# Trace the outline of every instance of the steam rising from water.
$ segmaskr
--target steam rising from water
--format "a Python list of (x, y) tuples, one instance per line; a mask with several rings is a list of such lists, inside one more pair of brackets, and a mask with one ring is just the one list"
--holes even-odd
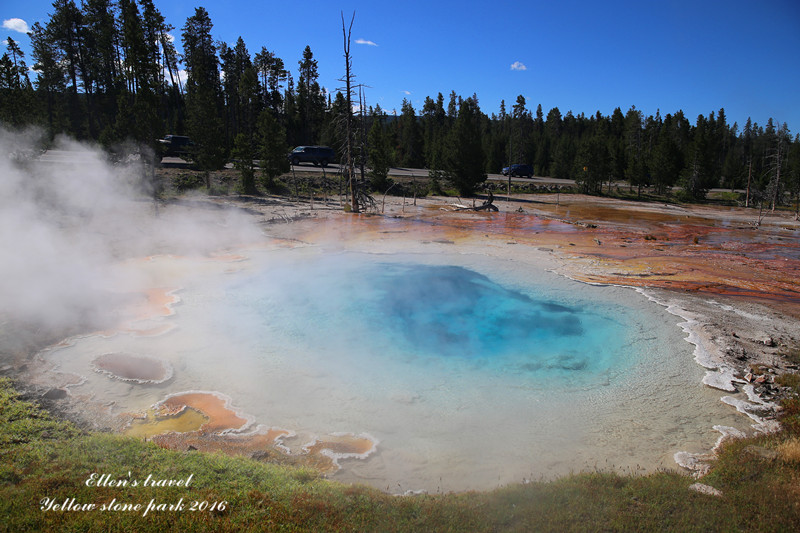
[[(363, 461), (347, 460), (337, 479), (366, 482), (381, 488), (443, 490), (483, 489), (528, 477), (553, 476), (591, 467), (674, 467), (672, 456), (678, 450), (700, 451), (711, 447), (718, 435), (711, 427), (720, 423), (734, 427), (744, 421), (719, 402), (719, 393), (701, 386), (703, 370), (692, 361), (691, 347), (665, 310), (627, 288), (587, 286), (543, 271), (534, 264), (464, 253), (427, 253), (404, 242), (397, 253), (330, 253), (318, 247), (250, 249), (234, 271), (218, 269), (186, 278), (175, 314), (165, 319), (176, 326), (169, 334), (152, 337), (122, 335), (86, 338), (47, 356), (64, 371), (82, 375), (85, 384), (73, 388), (76, 394), (83, 389), (123, 411), (145, 411), (168, 395), (194, 391), (217, 391), (229, 399), (234, 412), (252, 417), (255, 424), (285, 430), (296, 436), (282, 440), (295, 453), (302, 453), (308, 443), (335, 434), (370, 435), (379, 447)], [(168, 362), (176, 371), (165, 385), (131, 387), (90, 370), (93, 358), (106, 353), (137, 353)], [(164, 255), (149, 262), (147, 267), (175, 273), (193, 271), (202, 263)]]
[(124, 163), (112, 164), (100, 150), (63, 138), (57, 139), (52, 149), (42, 156), (39, 151), (39, 131), (11, 132), (0, 128), (0, 293), (0, 313), (50, 326), (70, 324), (78, 320), (101, 319), (110, 309), (110, 301), (122, 291), (132, 291), (149, 285), (138, 272), (120, 266), (120, 259), (148, 255), (167, 249), (171, 253), (202, 253), (256, 237), (258, 233), (247, 219), (228, 210), (190, 215), (173, 210), (157, 218), (148, 187), (142, 182), (143, 168), (140, 160), (128, 157)]

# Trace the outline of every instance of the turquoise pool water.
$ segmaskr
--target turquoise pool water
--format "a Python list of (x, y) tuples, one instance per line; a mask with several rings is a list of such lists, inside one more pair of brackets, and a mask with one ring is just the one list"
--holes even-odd
[[(561, 277), (522, 255), (506, 260), (480, 253), (453, 253), (445, 245), (436, 253), (402, 250), (381, 253), (333, 252), (314, 247), (249, 250), (246, 260), (231, 266), (164, 256), (150, 262), (147, 267), (181, 286), (170, 333), (156, 337), (85, 337), (49, 356), (61, 370), (85, 376), (81, 388), (119, 412), (145, 409), (169, 394), (190, 390), (218, 391), (231, 398), (233, 407), (259, 424), (289, 429), (298, 435), (284, 442), (295, 453), (317, 436), (340, 433), (367, 434), (378, 441), (377, 451), (365, 459), (345, 459), (335, 479), (367, 483), (388, 491), (488, 489), (506, 483), (557, 476), (585, 469), (674, 467), (674, 452), (708, 450), (719, 436), (712, 425), (746, 426), (745, 420), (719, 401), (721, 394), (702, 385), (704, 370), (696, 364), (678, 319), (630, 288), (591, 286)], [(89, 370), (91, 361), (101, 353), (132, 353), (168, 362), (175, 371), (168, 383), (146, 386), (120, 382)]]
[[(414, 358), (400, 374), (425, 372), (425, 367), (455, 369), (479, 368), (481, 372), (518, 375), (525, 379), (555, 379), (554, 385), (571, 386), (607, 380), (607, 374), (625, 363), (632, 339), (625, 319), (631, 310), (621, 305), (576, 300), (563, 303), (544, 296), (549, 287), (530, 285), (524, 291), (504, 286), (486, 275), (462, 266), (397, 260), (392, 261), (361, 254), (348, 254), (307, 260), (289, 267), (268, 268), (227, 285), (222, 303), (222, 316), (237, 318), (221, 322), (225, 331), (236, 331), (235, 336), (261, 336), (265, 345), (278, 338), (291, 342), (293, 348), (308, 353), (324, 349), (344, 360), (355, 360), (365, 364), (391, 365)], [(241, 327), (243, 314), (248, 316), (246, 331)]]

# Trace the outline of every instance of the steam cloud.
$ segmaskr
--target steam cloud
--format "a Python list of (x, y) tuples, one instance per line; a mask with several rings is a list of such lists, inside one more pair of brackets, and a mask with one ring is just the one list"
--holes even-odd
[(0, 321), (12, 318), (54, 327), (103, 318), (113, 298), (147, 286), (148, 280), (134, 269), (123, 266), (123, 260), (160, 253), (199, 254), (250, 241), (260, 235), (252, 219), (233, 209), (161, 209), (158, 215), (151, 196), (142, 186), (142, 163), (132, 156), (122, 164), (112, 164), (102, 151), (61, 137), (44, 157), (39, 155), (39, 131), (12, 132), (0, 127), (0, 314)]

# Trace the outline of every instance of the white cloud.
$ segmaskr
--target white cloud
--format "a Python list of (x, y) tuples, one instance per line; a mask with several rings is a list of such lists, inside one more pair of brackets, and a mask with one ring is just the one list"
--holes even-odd
[(410, 95), (413, 94), (409, 91), (408, 90), (404, 90), (403, 93), (406, 95)]
[(527, 69), (527, 68), (523, 63), (519, 61), (515, 61), (511, 66), (511, 70), (522, 71), (528, 70)]
[[(178, 82), (185, 88), (186, 84), (188, 80), (188, 71), (179, 69), (177, 72), (173, 72), (173, 76), (175, 77), (175, 81)], [(163, 73), (164, 77), (168, 82), (171, 80), (168, 68), (164, 68)]]
[(355, 42), (358, 44), (362, 44), (372, 46), (378, 46), (376, 43), (370, 40), (361, 39), (357, 39)]
[(29, 29), (27, 22), (21, 19), (17, 18), (12, 18), (3, 21), (2, 27), (10, 30), (22, 33), (28, 33)]

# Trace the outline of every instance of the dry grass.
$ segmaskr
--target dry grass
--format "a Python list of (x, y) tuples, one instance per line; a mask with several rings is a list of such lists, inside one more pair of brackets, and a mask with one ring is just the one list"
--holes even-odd
[(800, 463), (800, 437), (795, 437), (778, 445), (777, 449), (781, 460), (788, 463)]
[(790, 373), (787, 372), (776, 377), (774, 382), (779, 385), (792, 388), (796, 392), (800, 392), (800, 374)]

